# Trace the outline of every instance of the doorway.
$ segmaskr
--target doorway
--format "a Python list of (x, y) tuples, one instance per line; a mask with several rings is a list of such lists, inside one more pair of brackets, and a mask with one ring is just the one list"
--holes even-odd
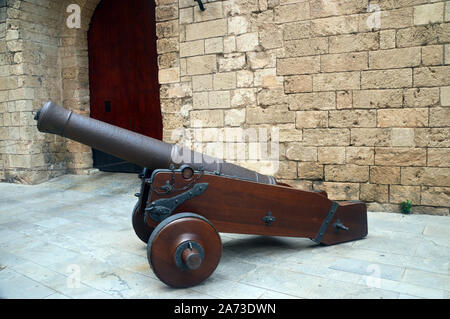
[[(91, 20), (88, 37), (90, 95), (90, 113), (92, 118), (151, 137), (162, 140), (162, 119), (160, 106), (156, 42), (155, 1), (143, 0), (124, 1), (120, 0), (103, 0), (98, 5)], [(104, 171), (121, 172), (140, 172), (142, 168), (97, 150), (93, 149), (94, 167)]]

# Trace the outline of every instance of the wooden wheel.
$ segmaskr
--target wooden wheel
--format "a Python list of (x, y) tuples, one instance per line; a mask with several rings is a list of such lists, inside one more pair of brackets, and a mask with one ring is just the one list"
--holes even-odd
[(206, 219), (199, 215), (191, 213), (179, 213), (171, 216), (162, 221), (154, 230), (149, 240), (148, 245), (147, 255), (149, 263), (155, 274), (161, 281), (170, 286), (175, 287), (190, 287), (198, 284), (210, 276), (217, 266), (221, 257), (222, 245), (220, 237), (213, 225)]
[(135, 232), (139, 239), (141, 239), (143, 242), (148, 243), (148, 241), (154, 229), (154, 228), (149, 227), (145, 222), (144, 217), (141, 213), (140, 210), (140, 206), (138, 202), (133, 209), (132, 218), (132, 224)]

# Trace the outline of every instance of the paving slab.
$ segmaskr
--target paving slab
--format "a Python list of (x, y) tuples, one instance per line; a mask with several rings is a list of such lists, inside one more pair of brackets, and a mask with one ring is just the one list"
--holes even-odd
[(151, 270), (147, 261), (145, 244), (136, 237), (131, 225), (131, 213), (136, 201), (134, 194), (139, 191), (140, 185), (136, 175), (99, 172), (88, 176), (76, 175), (65, 175), (38, 185), (27, 185), (0, 183), (0, 298), (22, 298), (55, 299), (78, 298), (177, 298), (241, 298), (264, 299), (317, 298), (386, 298), (390, 299), (433, 298), (450, 299), (450, 216), (406, 215), (378, 212), (368, 212), (369, 234), (365, 239), (334, 246), (319, 246), (308, 239), (258, 236), (221, 233), (223, 247), (222, 260), (213, 275), (198, 286), (186, 289), (176, 289), (168, 287), (158, 280)]

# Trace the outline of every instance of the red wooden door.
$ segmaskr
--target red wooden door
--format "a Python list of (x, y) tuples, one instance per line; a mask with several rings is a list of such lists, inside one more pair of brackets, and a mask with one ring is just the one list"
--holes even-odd
[[(102, 121), (158, 139), (162, 139), (162, 120), (160, 108), (156, 43), (155, 2), (151, 0), (135, 0), (131, 1), (115, 0), (103, 0), (97, 7), (92, 18), (88, 34), (91, 117)], [(129, 165), (114, 165), (114, 162), (124, 162), (94, 149), (94, 167), (111, 171), (130, 171)]]

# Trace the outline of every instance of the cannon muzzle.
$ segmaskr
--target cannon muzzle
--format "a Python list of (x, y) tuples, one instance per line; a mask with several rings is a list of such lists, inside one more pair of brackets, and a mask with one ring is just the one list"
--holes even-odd
[(194, 168), (247, 180), (268, 184), (276, 184), (275, 178), (257, 173), (251, 170), (229, 163), (224, 162), (223, 160), (195, 152), (175, 144), (171, 144), (149, 137), (100, 121), (74, 113), (52, 102), (48, 102), (36, 113), (38, 131), (59, 135), (78, 142), (127, 161), (153, 170), (159, 168), (167, 168), (172, 164), (178, 166), (187, 164)]

